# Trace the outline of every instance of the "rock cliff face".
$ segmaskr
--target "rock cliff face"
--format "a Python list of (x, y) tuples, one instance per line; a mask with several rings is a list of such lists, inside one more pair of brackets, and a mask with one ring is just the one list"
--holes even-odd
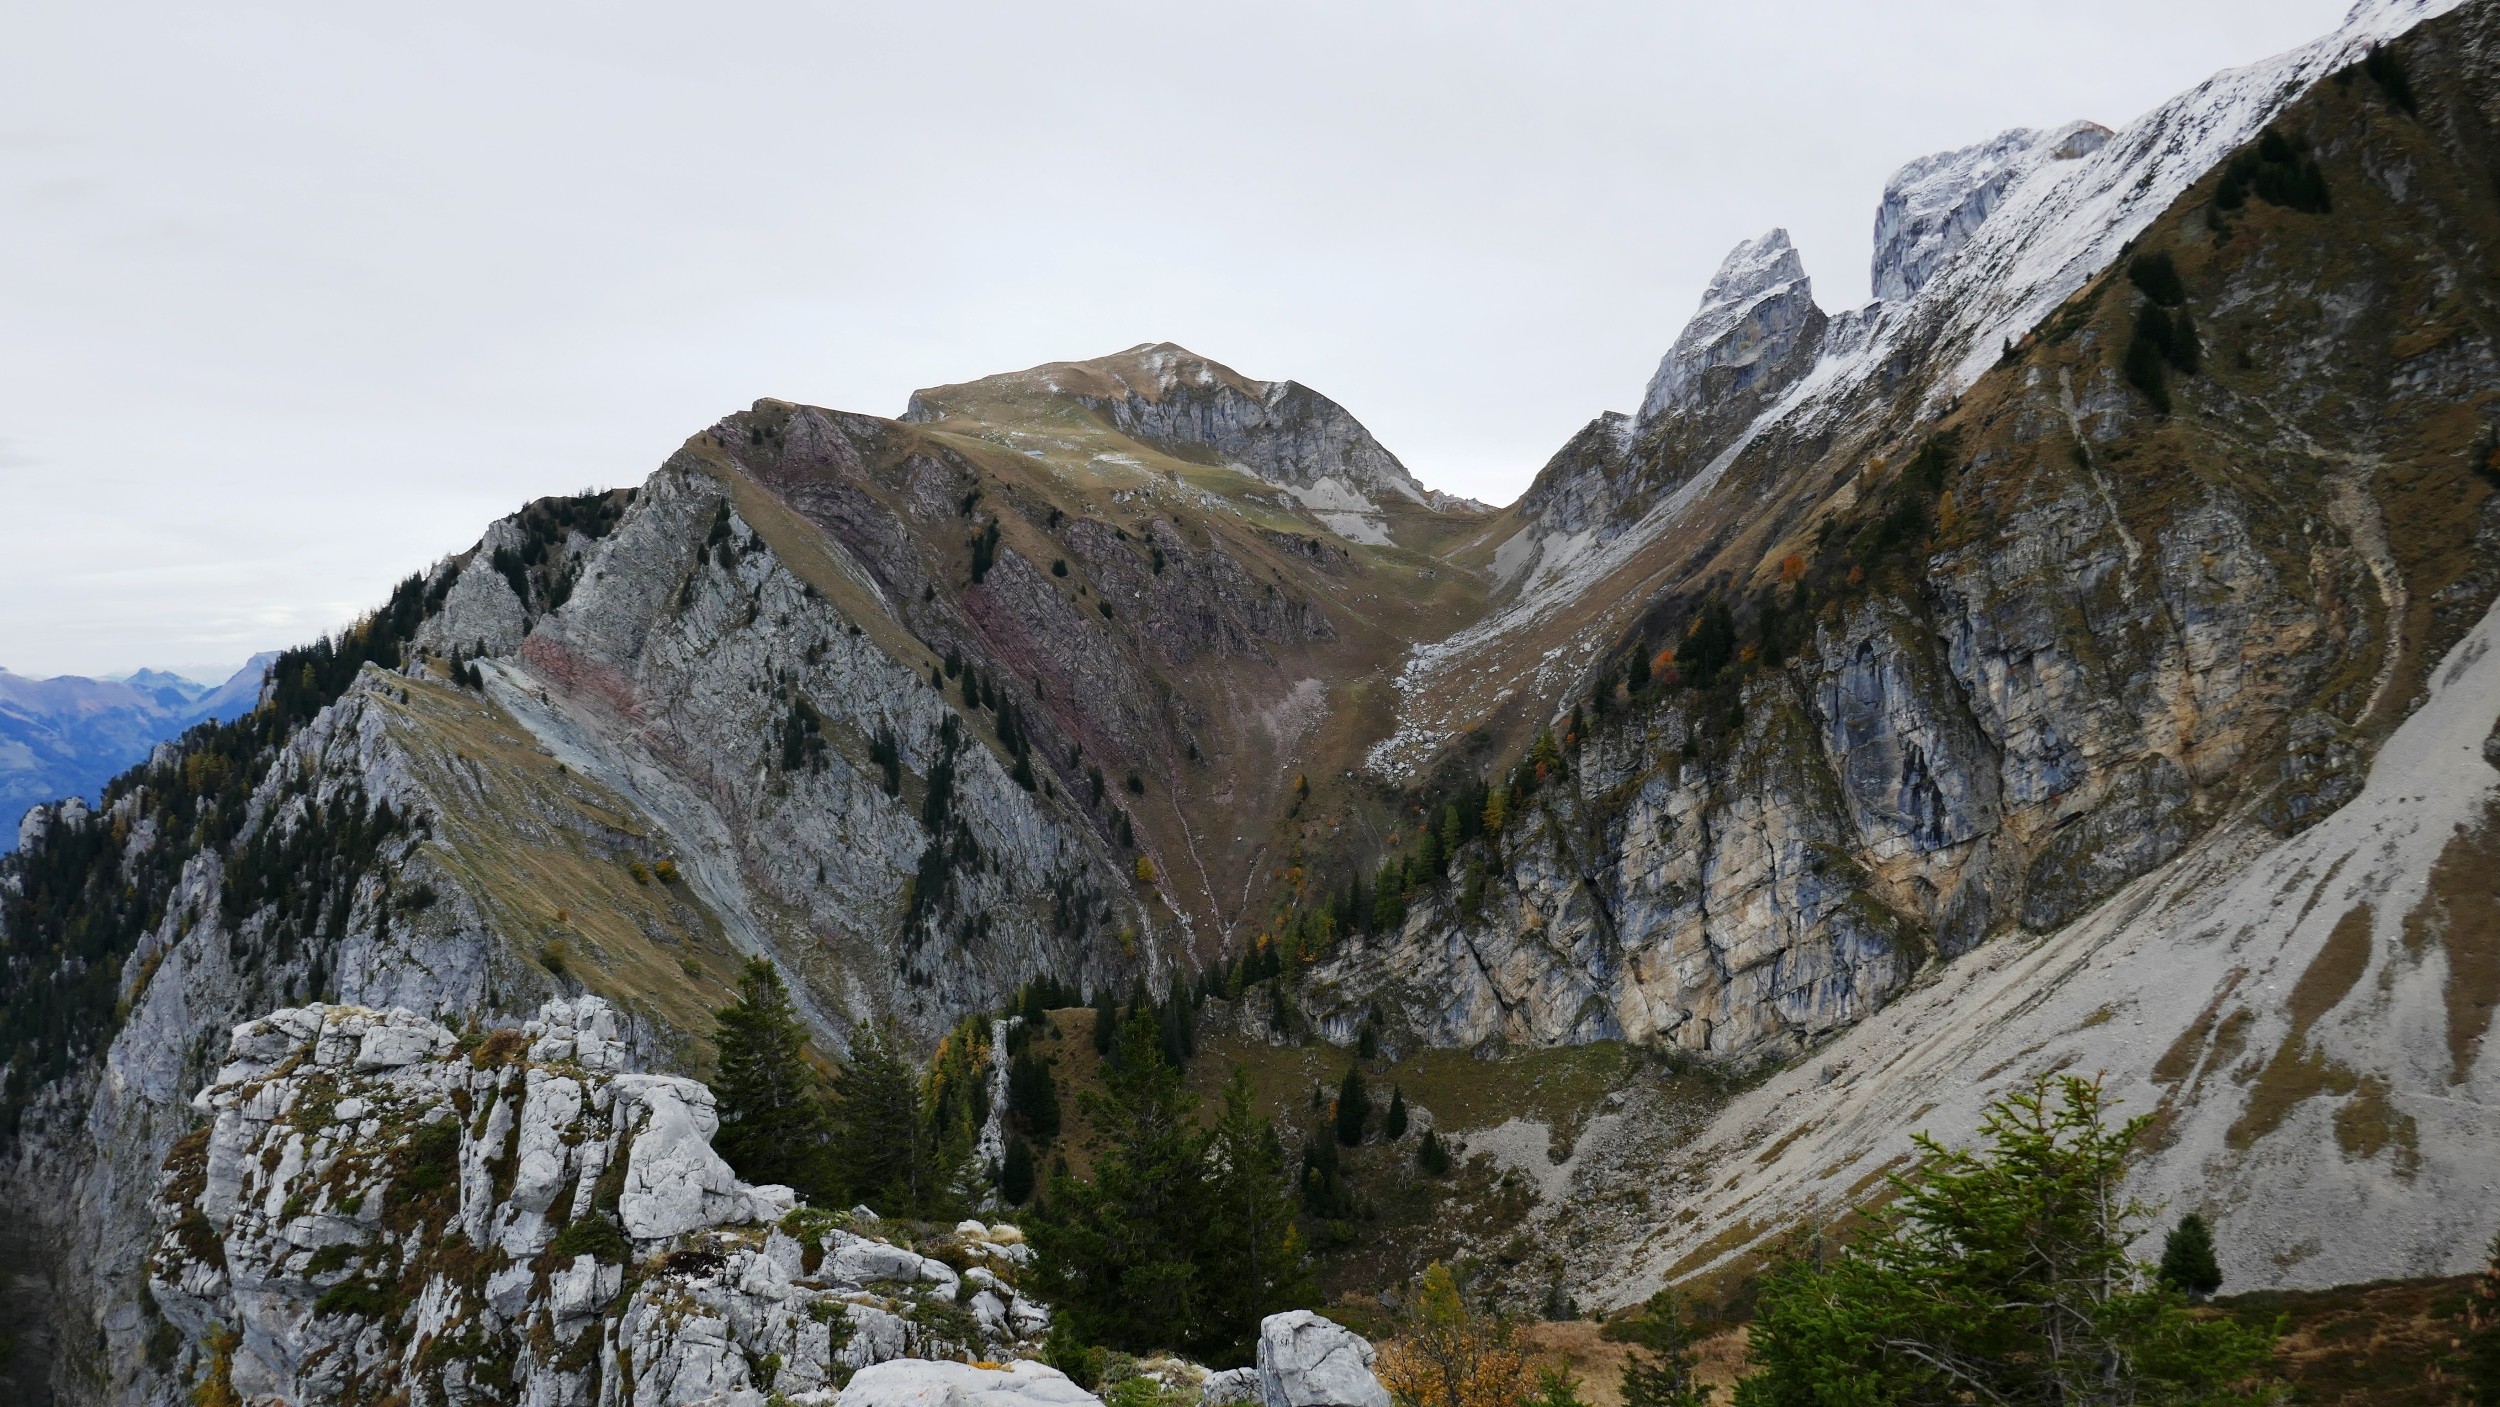
[(208, 1121), (174, 1144), (154, 1204), (160, 1235), (147, 1261), (149, 1352), (164, 1366), (253, 1402), (591, 1402), (648, 1407), (735, 1402), (748, 1392), (805, 1394), (839, 1386), (858, 1368), (902, 1357), (1004, 1357), (1048, 1329), (1048, 1310), (1014, 1290), (1029, 1253), (1014, 1228), (970, 1223), (924, 1237), (933, 1257), (895, 1239), (883, 1223), (794, 1206), (788, 1189), (742, 1185), (708, 1146), (715, 1126), (708, 1089), (682, 1077), (630, 1073), (614, 1012), (596, 998), (551, 1002), (520, 1028), (465, 1038), (408, 1012), (320, 1006), (283, 1010), (236, 1028), (218, 1076), (193, 1102)]
[(1826, 319), (1814, 302), (1801, 260), (1784, 229), (1741, 243), (1726, 257), (1706, 288), (1700, 308), (1662, 360), (1643, 397), (1638, 421), (1643, 428), (1670, 412), (1685, 412), (1749, 389), (1781, 369), (1802, 351), (1808, 354)]
[[(1333, 402), (1161, 346), (922, 392), (900, 421), (764, 400), (694, 435), (636, 489), (533, 504), (415, 579), (357, 631), (287, 659), (261, 711), (129, 773), (100, 806), (39, 810), (0, 876), (11, 1197), (48, 1251), (66, 1324), (52, 1378), (78, 1400), (161, 1400), (172, 1379), (145, 1352), (159, 1319), (273, 1306), (244, 1374), (432, 1372), (413, 1342), (295, 1312), (356, 1277), (312, 1270), (352, 1183), (375, 1185), (392, 1265), (443, 1255), (447, 1231), (391, 1226), (385, 1167), (446, 1106), (467, 1149), (560, 1076), (590, 1108), (562, 1160), (637, 1147), (661, 1118), (698, 1126), (705, 1032), (743, 957), (773, 961), (827, 1054), (876, 1019), (924, 1040), (1041, 975), (1093, 989), (1167, 984), (1292, 932), (1314, 938), (1259, 1002), (1341, 1042), (1368, 1026), (1395, 1050), (1633, 1040), (1806, 1088), (1844, 1045), (1856, 1071), (1897, 1059), (1896, 1123), (1918, 1118), (1946, 1051), (1995, 1080), (2065, 1035), (1996, 1016), (2055, 986), (2147, 1022), (2069, 1043), (2177, 1101), (2182, 1138), (2147, 1177), (2167, 1189), (2208, 1173), (2293, 1216), (2348, 1185), (2249, 1171), (2313, 1160), (2319, 1118), (2351, 1157), (2451, 1170), (2483, 1147), (2435, 1111), (2490, 1070), (2477, 1027), (2490, 916), (2453, 883), (2433, 913), (2411, 897), (2447, 852), (2407, 851), (2379, 878), (2366, 964), (2348, 933), (2328, 974), (2380, 971), (2413, 1013), (2447, 980), (2449, 1021), (2355, 1044), (2364, 986), (2235, 997), (2331, 945), (2305, 916), (2212, 973), (2203, 910), (2165, 945), (2117, 937), (2138, 896), (2194, 877), (2218, 894), (2242, 865), (2340, 826), (2408, 717), (2483, 706), (2467, 651), (2500, 585), (2500, 196), (2500, 4), (2367, 6), (2336, 36), (2205, 85), (2102, 140), (2088, 124), (2004, 138), (1904, 168), (1878, 216), (1879, 305), (1826, 317), (1780, 234), (1734, 253), (1633, 416), (1599, 416), (1501, 513), (1430, 494)], [(1813, 1172), (1894, 1155), (1873, 1126), (1828, 1112), (1834, 1143), (1746, 1103), (1673, 1185), (1694, 1210), (1538, 1225), (1618, 1252), (1591, 1294), (1729, 1258), (1822, 1202)], [(595, 1264), (539, 1262), (576, 1207), (515, 1209), (506, 1182), (459, 1232), (506, 1279), (391, 1322), (567, 1325), (528, 1358), (553, 1402), (629, 1381), (648, 1364)], [(348, 1006), (368, 1030), (492, 1032), (595, 998), (539, 1017), (546, 1055), (445, 1053), (321, 1077), (383, 1082), (405, 1116), (364, 1153), (286, 1113), (314, 1075), (253, 1062), (260, 1041), (323, 1043)], [(230, 1204), (156, 1176), (209, 1084), (242, 1159)], [(164, 1258), (150, 1199), (252, 1268), (252, 1288)], [(2234, 1270), (2270, 1282), (2368, 1270), (2370, 1252), (2341, 1242)], [(781, 1333), (686, 1279), (681, 1300), (743, 1325), (718, 1340), (797, 1362)], [(2136, 987), (2012, 960), (2029, 952), (2130, 955)], [(750, 1193), (695, 1168), (704, 1236), (725, 1235)], [(1830, 1153), (1765, 1157), (1761, 1200), (1707, 1191), (1763, 1143)], [(640, 1235), (572, 1160), (554, 1188)], [(2395, 1177), (2385, 1224), (2460, 1181)], [(1588, 1160), (1573, 1168), (1656, 1169), (1667, 1137)], [(231, 1029), (283, 1008), (253, 1035), (231, 1079), (216, 1072)], [(2405, 84), (2356, 67), (2381, 42)], [(2143, 995), (2169, 981), (2213, 1010)]]
[(1905, 165), (1887, 181), (1875, 220), (1871, 286), (1877, 300), (1899, 302), (1914, 296), (1949, 257), (1967, 243), (2014, 186), (2033, 177), (2044, 163), (2075, 160), (2096, 153), (2113, 135), (2095, 122), (2073, 122), (2052, 130), (2012, 129), (1984, 143), (1921, 158)]

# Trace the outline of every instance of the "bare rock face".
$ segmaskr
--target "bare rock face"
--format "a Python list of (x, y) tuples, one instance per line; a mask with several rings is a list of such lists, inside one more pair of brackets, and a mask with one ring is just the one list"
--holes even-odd
[[(522, 1029), (469, 1040), (409, 1012), (319, 1005), (276, 1012), (235, 1029), (219, 1076), (194, 1102), (212, 1121), (178, 1142), (156, 1194), (160, 1237), (146, 1263), (160, 1355), (245, 1399), (317, 1404), (374, 1400), (688, 1403), (750, 1393), (826, 1392), (866, 1365), (917, 1353), (1001, 1353), (1047, 1329), (1048, 1311), (1014, 1290), (1027, 1254), (1014, 1228), (971, 1225), (948, 1238), (947, 1251), (971, 1270), (844, 1228), (842, 1217), (794, 1205), (787, 1189), (741, 1184), (712, 1151), (710, 1092), (685, 1078), (631, 1074), (612, 1009), (588, 997), (549, 1003)], [(973, 1311), (958, 1309), (958, 1287), (977, 1276)], [(1032, 1401), (1091, 1401), (1032, 1386)]]
[(1819, 334), (1825, 317), (1815, 304), (1801, 260), (1784, 229), (1776, 229), (1740, 244), (1727, 255), (1705, 290), (1700, 307), (1661, 362), (1644, 395), (1638, 420), (1644, 428), (1669, 413), (1691, 409), (1707, 394), (1721, 396), (1750, 390), (1763, 377), (1787, 366), (1796, 350)]
[(1101, 1401), (1057, 1371), (1034, 1360), (1019, 1360), (997, 1368), (947, 1361), (893, 1360), (861, 1370), (839, 1394), (836, 1407), (1084, 1407)]
[(2098, 124), (2080, 120), (2048, 131), (2015, 128), (1982, 143), (1925, 157), (1904, 165), (1887, 181), (1875, 220), (1871, 284), (1876, 299), (1897, 302), (1915, 295), (1944, 261), (1963, 246), (2003, 199), (2007, 191), (2048, 162), (2069, 161), (2091, 155), (2111, 140), (2112, 132)]
[(1372, 1372), (1375, 1351), (1366, 1339), (1311, 1311), (1288, 1311), (1263, 1319), (1256, 1351), (1259, 1398), (1264, 1407), (1389, 1407), (1389, 1395)]

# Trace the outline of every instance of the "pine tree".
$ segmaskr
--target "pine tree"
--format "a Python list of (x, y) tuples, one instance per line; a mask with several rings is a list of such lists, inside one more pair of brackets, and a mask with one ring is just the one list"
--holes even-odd
[(1196, 1041), (1194, 1020), (1195, 1010), (1184, 981), (1176, 970), (1171, 979), (1167, 997), (1157, 1016), (1166, 1060), (1176, 1068), (1185, 1069), (1195, 1053)]
[(1342, 1182), (1342, 1171), (1337, 1141), (1324, 1129), (1316, 1129), (1304, 1140), (1300, 1178), (1301, 1202), (1306, 1213), (1322, 1220), (1342, 1219), (1350, 1211), (1350, 1204)]
[(1254, 1090), (1245, 1067), (1236, 1067), (1225, 1088), (1223, 1110), (1204, 1142), (1205, 1227), (1197, 1259), (1206, 1293), (1202, 1322), (1189, 1345), (1208, 1361), (1239, 1362), (1251, 1359), (1262, 1317), (1308, 1302), (1313, 1294), (1309, 1271), (1293, 1221), (1295, 1209), (1281, 1145), (1273, 1125), (1256, 1114)]
[(999, 1196), (1009, 1206), (1023, 1206), (1031, 1197), (1036, 1185), (1036, 1170), (1030, 1144), (1022, 1136), (1011, 1136), (1006, 1143), (999, 1178)]
[(1426, 1175), (1435, 1178), (1447, 1177), (1451, 1169), (1451, 1158), (1434, 1129), (1427, 1129), (1418, 1147), (1417, 1156), (1418, 1167)]
[(1361, 1144), (1371, 1112), (1371, 1100), (1358, 1066), (1349, 1066), (1338, 1093), (1334, 1121), (1337, 1141), (1349, 1147)]
[(713, 1087), (721, 1125), (713, 1146), (741, 1177), (755, 1183), (781, 1183), (813, 1198), (825, 1191), (828, 1120), (816, 1079), (804, 1060), (805, 1034), (778, 973), (769, 961), (749, 958), (741, 972), (738, 1001), (715, 1012), (719, 1073)]
[(1386, 1140), (1394, 1142), (1403, 1137), (1408, 1125), (1408, 1113), (1401, 1088), (1393, 1088), (1393, 1095), (1383, 1123), (1383, 1135)]
[(1036, 1053), (1027, 1050), (1014, 1056), (1010, 1063), (1008, 1085), (1008, 1114), (1013, 1123), (1036, 1143), (1046, 1145), (1056, 1138), (1062, 1126), (1062, 1111), (1055, 1080), (1047, 1062)]
[(865, 1026), (855, 1035), (851, 1061), (836, 1073), (833, 1169), (845, 1200), (866, 1204), (887, 1215), (912, 1215), (934, 1199), (939, 1179), (914, 1075), (899, 1054), (897, 1036), (891, 1031)]
[(1102, 1090), (1082, 1093), (1079, 1104), (1101, 1140), (1091, 1183), (1054, 1171), (1047, 1192), (1052, 1214), (1032, 1227), (1040, 1277), (1059, 1316), (1076, 1340), (1140, 1353), (1189, 1341), (1199, 1327), (1204, 1291), (1189, 1254), (1205, 1225), (1205, 1194), (1192, 1118), (1196, 1101), (1183, 1090), (1179, 1073), (1162, 1058), (1160, 1034), (1150, 1011), (1138, 1010), (1118, 1032), (1114, 1060), (1105, 1067)]
[(1521, 1399), (1522, 1407), (1591, 1407), (1578, 1393), (1579, 1379), (1564, 1366), (1550, 1365), (1537, 1371), (1533, 1393)]
[(1693, 1334), (1671, 1289), (1660, 1289), (1629, 1317), (1607, 1326), (1603, 1336), (1632, 1346), (1623, 1363), (1621, 1392), (1623, 1407), (1706, 1407), (1712, 1390), (1695, 1382), (1693, 1375), (1695, 1362)]
[(1092, 1043), (1098, 1056), (1109, 1057), (1119, 1026), (1116, 1002), (1107, 984), (1098, 991), (1093, 1007), (1093, 1026)]
[(2202, 1300), (2220, 1287), (2223, 1281), (2209, 1227), (2199, 1214), (2190, 1212), (2166, 1235), (2158, 1274), (2161, 1282), (2196, 1300)]

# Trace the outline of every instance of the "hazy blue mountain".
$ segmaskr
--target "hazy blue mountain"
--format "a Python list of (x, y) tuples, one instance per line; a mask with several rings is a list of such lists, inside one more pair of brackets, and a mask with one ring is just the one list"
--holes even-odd
[(95, 800), (106, 780), (146, 758), (155, 745), (206, 719), (230, 720), (253, 707), (274, 652), (256, 656), (223, 685), (213, 687), (162, 671), (144, 669), (118, 680), (65, 676), (32, 680), (0, 668), (0, 819), (0, 852), (15, 847), (18, 818), (31, 805), (76, 796)]

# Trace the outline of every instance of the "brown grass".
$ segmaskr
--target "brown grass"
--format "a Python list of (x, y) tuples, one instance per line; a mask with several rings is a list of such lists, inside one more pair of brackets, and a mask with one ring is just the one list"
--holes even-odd
[(2370, 908), (2356, 905), (2340, 920), (2296, 983), (2288, 1002), (2290, 1029), (2260, 1075), (2243, 1111), (2226, 1134), (2227, 1146), (2242, 1150), (2276, 1130), (2296, 1105), (2321, 1093), (2352, 1094), (2359, 1084), (2352, 1070), (2308, 1049), (2308, 1036), (2315, 1023), (2348, 994), (2366, 970), (2372, 951)]
[(2462, 1083), (2470, 1072), (2492, 1023), (2495, 1003), (2500, 1003), (2500, 829), (2487, 811), (2481, 824), (2452, 838), (2433, 870), (2425, 900), (2404, 918), (2407, 950), (2420, 953), (2436, 938), (2449, 960), (2445, 995), (2451, 1084)]
[(2293, 1388), (2293, 1401), (2316, 1407), (2446, 1407), (2461, 1400), (2459, 1383), (2440, 1369), (2453, 1330), (2446, 1317), (2471, 1284), (2470, 1277), (2375, 1282), (2316, 1291), (2267, 1291), (2223, 1298), (2216, 1305), (2244, 1322), (2263, 1324), (2280, 1318), (2288, 1331), (2276, 1350), (2276, 1368)]
[[(1559, 1365), (1580, 1379), (1579, 1396), (1592, 1407), (1622, 1407), (1621, 1375), (1629, 1347), (1602, 1337), (1603, 1325), (1591, 1320), (1536, 1321), (1521, 1327), (1519, 1341), (1544, 1360), (1540, 1366)], [(1696, 1377), (1703, 1385), (1725, 1389), (1744, 1373), (1747, 1329), (1740, 1325), (1711, 1333), (1696, 1345)]]

